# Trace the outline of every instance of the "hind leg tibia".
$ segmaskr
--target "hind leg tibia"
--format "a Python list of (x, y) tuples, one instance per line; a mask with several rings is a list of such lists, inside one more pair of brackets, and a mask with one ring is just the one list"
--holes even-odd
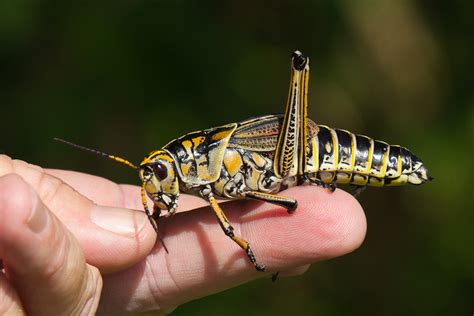
[(250, 191), (245, 193), (245, 197), (270, 203), (281, 206), (287, 209), (288, 212), (291, 213), (296, 209), (297, 205), (297, 201), (291, 198), (283, 196), (272, 194), (253, 191)]

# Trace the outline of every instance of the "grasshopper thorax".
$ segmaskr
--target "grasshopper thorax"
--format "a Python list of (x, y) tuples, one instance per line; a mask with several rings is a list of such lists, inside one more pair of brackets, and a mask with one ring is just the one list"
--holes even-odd
[(157, 207), (164, 210), (166, 209), (169, 213), (173, 213), (176, 211), (178, 196), (179, 198), (179, 183), (174, 161), (173, 157), (165, 150), (158, 150), (150, 153), (141, 163), (139, 167), (139, 175), (147, 194)]

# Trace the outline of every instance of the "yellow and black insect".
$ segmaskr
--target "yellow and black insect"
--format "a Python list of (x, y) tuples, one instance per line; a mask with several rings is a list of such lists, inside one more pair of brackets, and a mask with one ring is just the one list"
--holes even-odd
[[(418, 185), (432, 179), (422, 161), (404, 147), (395, 146), (344, 130), (318, 125), (307, 117), (307, 97), (309, 74), (309, 59), (297, 50), (292, 55), (289, 94), (285, 114), (264, 116), (237, 123), (233, 123), (201, 131), (192, 132), (170, 142), (161, 149), (153, 151), (137, 166), (122, 158), (87, 148), (62, 140), (58, 140), (79, 148), (94, 152), (138, 170), (142, 185), (142, 200), (145, 211), (154, 229), (158, 233), (157, 222), (162, 210), (167, 210), (166, 217), (175, 214), (179, 196), (181, 192), (197, 195), (208, 201), (226, 235), (244, 249), (250, 261), (258, 271), (263, 271), (265, 266), (257, 262), (248, 242), (233, 233), (233, 228), (216, 200), (216, 196), (229, 199), (253, 199), (277, 204), (292, 212), (297, 206), (297, 200), (276, 194), (282, 190), (299, 184), (312, 184), (322, 186), (334, 191), (336, 184), (349, 184), (357, 186), (356, 194), (367, 186), (391, 186), (409, 183)], [(146, 194), (154, 203), (153, 214), (149, 211), (146, 200)]]

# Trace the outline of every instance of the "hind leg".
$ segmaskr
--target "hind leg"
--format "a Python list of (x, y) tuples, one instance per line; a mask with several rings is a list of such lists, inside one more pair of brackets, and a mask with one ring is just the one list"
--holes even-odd
[(297, 206), (297, 201), (291, 198), (283, 196), (272, 194), (253, 191), (248, 191), (250, 192), (246, 192), (244, 196), (248, 198), (262, 201), (267, 202), (281, 206), (287, 209), (288, 213), (293, 213)]
[(291, 67), (291, 73), (289, 93), (283, 122), (280, 128), (278, 140), (273, 161), (275, 175), (280, 178), (284, 178), (294, 176), (301, 174), (306, 162), (307, 134), (307, 95), (309, 72), (309, 59), (302, 55), (300, 51), (295, 51), (292, 56)]

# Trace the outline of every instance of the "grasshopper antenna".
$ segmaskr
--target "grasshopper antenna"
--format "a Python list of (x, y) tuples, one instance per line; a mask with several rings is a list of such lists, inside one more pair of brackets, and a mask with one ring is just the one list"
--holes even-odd
[(103, 152), (90, 148), (79, 145), (66, 140), (60, 138), (54, 137), (54, 140), (68, 145), (82, 150), (90, 152), (95, 154), (118, 162), (126, 165), (134, 169), (140, 169), (137, 166), (125, 159), (117, 156), (111, 155), (107, 153)]
[[(137, 166), (125, 159), (117, 156), (111, 155), (107, 153), (99, 151), (98, 150), (79, 145), (63, 139), (55, 137), (54, 140), (68, 145), (82, 150), (87, 151), (92, 153), (118, 162), (126, 165), (134, 169), (140, 169)], [(150, 212), (146, 203), (146, 199), (145, 195), (144, 184), (141, 191), (142, 201), (146, 214), (149, 219), (151, 224), (157, 235), (157, 239), (160, 241), (163, 246), (166, 253), (170, 253), (169, 252), (162, 238), (159, 233), (158, 228), (153, 216)]]

